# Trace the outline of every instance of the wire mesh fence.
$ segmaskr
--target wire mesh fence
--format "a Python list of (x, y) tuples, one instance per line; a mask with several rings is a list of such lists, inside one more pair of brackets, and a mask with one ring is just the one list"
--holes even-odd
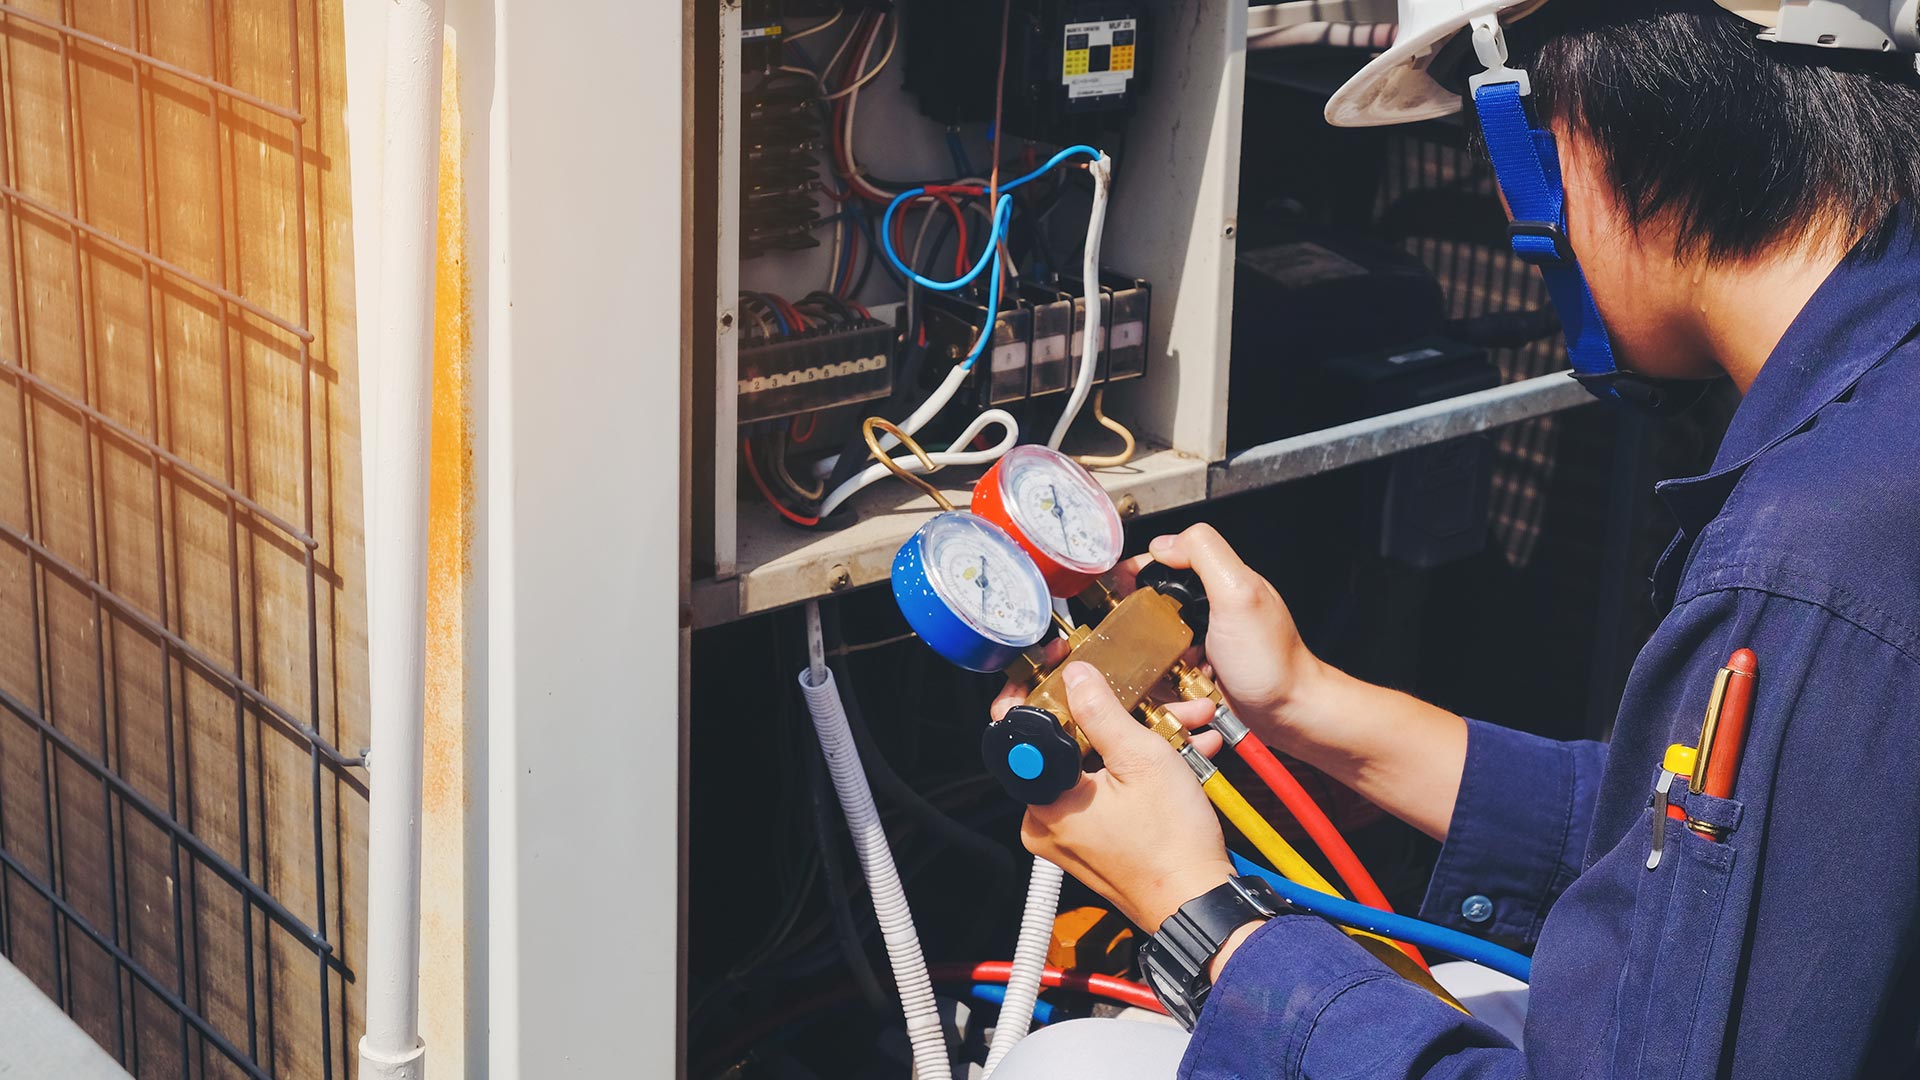
[[(1551, 315), (1545, 286), (1534, 269), (1514, 256), (1506, 240), (1505, 223), (1491, 169), (1482, 156), (1470, 151), (1457, 124), (1427, 124), (1396, 133), (1389, 137), (1379, 203), (1381, 218), (1409, 251), (1423, 260), (1441, 282), (1454, 320), (1533, 311)], [(1554, 463), (1557, 422), (1551, 415), (1505, 427), (1494, 433), (1496, 456), (1491, 504), (1493, 536), (1511, 564), (1524, 565), (1530, 560), (1544, 524), (1545, 496)], [(1511, 382), (1565, 369), (1568, 362), (1557, 322), (1546, 319), (1547, 334), (1529, 342), (1490, 350), (1504, 382)]]
[(359, 729), (365, 665), (348, 583), (358, 576), (357, 476), (349, 470), (351, 390), (330, 325), (351, 314), (332, 266), (344, 241), (344, 138), (328, 123), (328, 84), (337, 84), (337, 14), (302, 0), (54, 0), (0, 4), (0, 627), (0, 949), (137, 1076), (348, 1076), (358, 997), (353, 986), (365, 798)]

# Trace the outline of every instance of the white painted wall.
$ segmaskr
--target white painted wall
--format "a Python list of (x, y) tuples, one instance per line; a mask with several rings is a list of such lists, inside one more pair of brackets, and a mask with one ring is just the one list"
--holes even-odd
[[(679, 747), (683, 646), (678, 614), (684, 582), (680, 392), (682, 24), (678, 6), (569, 0), (564, 15), (537, 0), (447, 0), (448, 40), (460, 55), (458, 91), (464, 125), (476, 471), (469, 618), (465, 799), (456, 821), (428, 820), (422, 908), (451, 931), (423, 943), (422, 1022), (430, 1078), (674, 1076), (677, 1068)], [(377, 268), (385, 3), (345, 0), (358, 311), (364, 356), (372, 356), (382, 294)]]
[(624, 0), (498, 0), (491, 167), (486, 428), (488, 475), (479, 510), (488, 521), (489, 1058), (495, 1078), (674, 1076), (677, 1047), (681, 514), (681, 219), (682, 27), (680, 6)]

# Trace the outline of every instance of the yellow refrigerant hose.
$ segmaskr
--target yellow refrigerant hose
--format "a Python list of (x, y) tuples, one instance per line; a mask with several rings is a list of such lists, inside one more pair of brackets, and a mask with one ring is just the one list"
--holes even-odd
[[(1222, 773), (1215, 771), (1201, 783), (1203, 790), (1217, 809), (1273, 866), (1284, 877), (1319, 892), (1338, 897), (1342, 894), (1291, 846), (1246, 800)], [(1354, 928), (1343, 928), (1361, 946), (1407, 980), (1426, 989), (1462, 1013), (1468, 1011), (1427, 972), (1414, 963), (1387, 938)]]

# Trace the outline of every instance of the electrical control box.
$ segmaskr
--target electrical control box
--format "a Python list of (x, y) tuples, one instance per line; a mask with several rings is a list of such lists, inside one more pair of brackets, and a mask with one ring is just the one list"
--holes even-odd
[[(1146, 87), (1148, 66), (1153, 54), (1149, 16), (1141, 0), (1013, 0), (1009, 17), (1007, 73), (1000, 104), (1006, 133), (1067, 144), (1117, 130)], [(934, 3), (916, 7), (918, 19), (906, 41), (907, 87), (928, 117), (944, 124), (991, 122), (995, 107), (993, 69), (976, 61), (981, 52), (991, 54), (998, 48), (1000, 7), (992, 4)]]
[[(1069, 390), (1074, 385), (1084, 353), (1086, 310), (1084, 283), (1063, 277), (1056, 286), (1028, 283), (1003, 305), (977, 374), (968, 382), (969, 399), (982, 407), (1001, 406)], [(1146, 373), (1151, 287), (1144, 279), (1104, 272), (1101, 281), (1101, 324), (1094, 335), (1098, 356), (1094, 385), (1139, 378)], [(951, 361), (966, 355), (987, 315), (983, 303), (952, 294), (929, 299), (926, 321), (927, 346), (938, 357)]]
[[(1102, 325), (1096, 334), (1096, 344), (1099, 354), (1097, 380), (1103, 382), (1137, 378), (1147, 373), (1147, 342), (1151, 305), (1151, 284), (1144, 279), (1130, 277), (1103, 269), (1099, 279)], [(1074, 313), (1070, 352), (1076, 373), (1084, 345), (1085, 303), (1085, 284), (1076, 278), (1062, 276), (1059, 288), (1073, 297)]]
[[(1016, 403), (1029, 397), (1033, 322), (1031, 308), (1017, 297), (1004, 304), (993, 320), (992, 336), (972, 376), (963, 388), (964, 398), (982, 408)], [(958, 361), (969, 351), (981, 326), (988, 321), (984, 303), (949, 293), (929, 297), (924, 318), (928, 347), (937, 358), (949, 363)]]
[[(1098, 362), (1102, 414), (1132, 436), (1127, 466), (1095, 468), (1096, 477), (1149, 512), (1205, 498), (1206, 465), (1224, 452), (1225, 389), (1238, 124), (1188, 124), (1190, 116), (1237, 117), (1246, 11), (1228, 0), (1197, 0), (1171, 19), (1165, 0), (1012, 0), (1006, 25), (1001, 124), (992, 124), (1003, 45), (1000, 6), (929, 0), (746, 0), (718, 6), (710, 170), (692, 184), (697, 234), (715, 241), (694, 263), (696, 281), (712, 281), (715, 334), (695, 369), (695, 398), (711, 402), (696, 432), (693, 529), (696, 624), (741, 617), (829, 590), (837, 565), (851, 587), (883, 578), (900, 531), (914, 528), (914, 490), (889, 478), (826, 506), (871, 457), (858, 432), (867, 416), (903, 421), (952, 379), (953, 367), (978, 354), (951, 399), (926, 421), (926, 449), (937, 455), (1047, 440), (1069, 396), (1084, 352), (1085, 283), (1078, 280), (1095, 191), (1088, 152), (1055, 156), (1080, 144), (1110, 157), (1112, 178), (1100, 241)], [(1064, 452), (1108, 458), (1118, 449), (1114, 431), (1095, 422), (1089, 397), (1067, 429)], [(1001, 251), (999, 307), (989, 310), (985, 273), (957, 291), (908, 286), (903, 267), (937, 281), (953, 281), (992, 251)], [(998, 241), (986, 183), (998, 152), (1001, 185), (1022, 177)], [(1160, 51), (1194, 61), (1178, 79), (1153, 80)], [(984, 410), (1004, 410), (1018, 428), (991, 426), (957, 441)], [(944, 469), (939, 484), (963, 484), (982, 466)], [(1163, 365), (1170, 353), (1196, 360)]]

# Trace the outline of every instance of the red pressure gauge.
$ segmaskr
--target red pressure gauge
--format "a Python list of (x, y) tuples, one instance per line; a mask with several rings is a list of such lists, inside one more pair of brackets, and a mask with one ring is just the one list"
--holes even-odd
[(970, 509), (1002, 528), (1024, 548), (1038, 566), (1052, 595), (1064, 598), (1078, 595), (1119, 561), (1124, 546), (1121, 519), (1110, 497), (1085, 469), (1066, 455), (1040, 445), (1021, 445), (1007, 452), (975, 485)]

